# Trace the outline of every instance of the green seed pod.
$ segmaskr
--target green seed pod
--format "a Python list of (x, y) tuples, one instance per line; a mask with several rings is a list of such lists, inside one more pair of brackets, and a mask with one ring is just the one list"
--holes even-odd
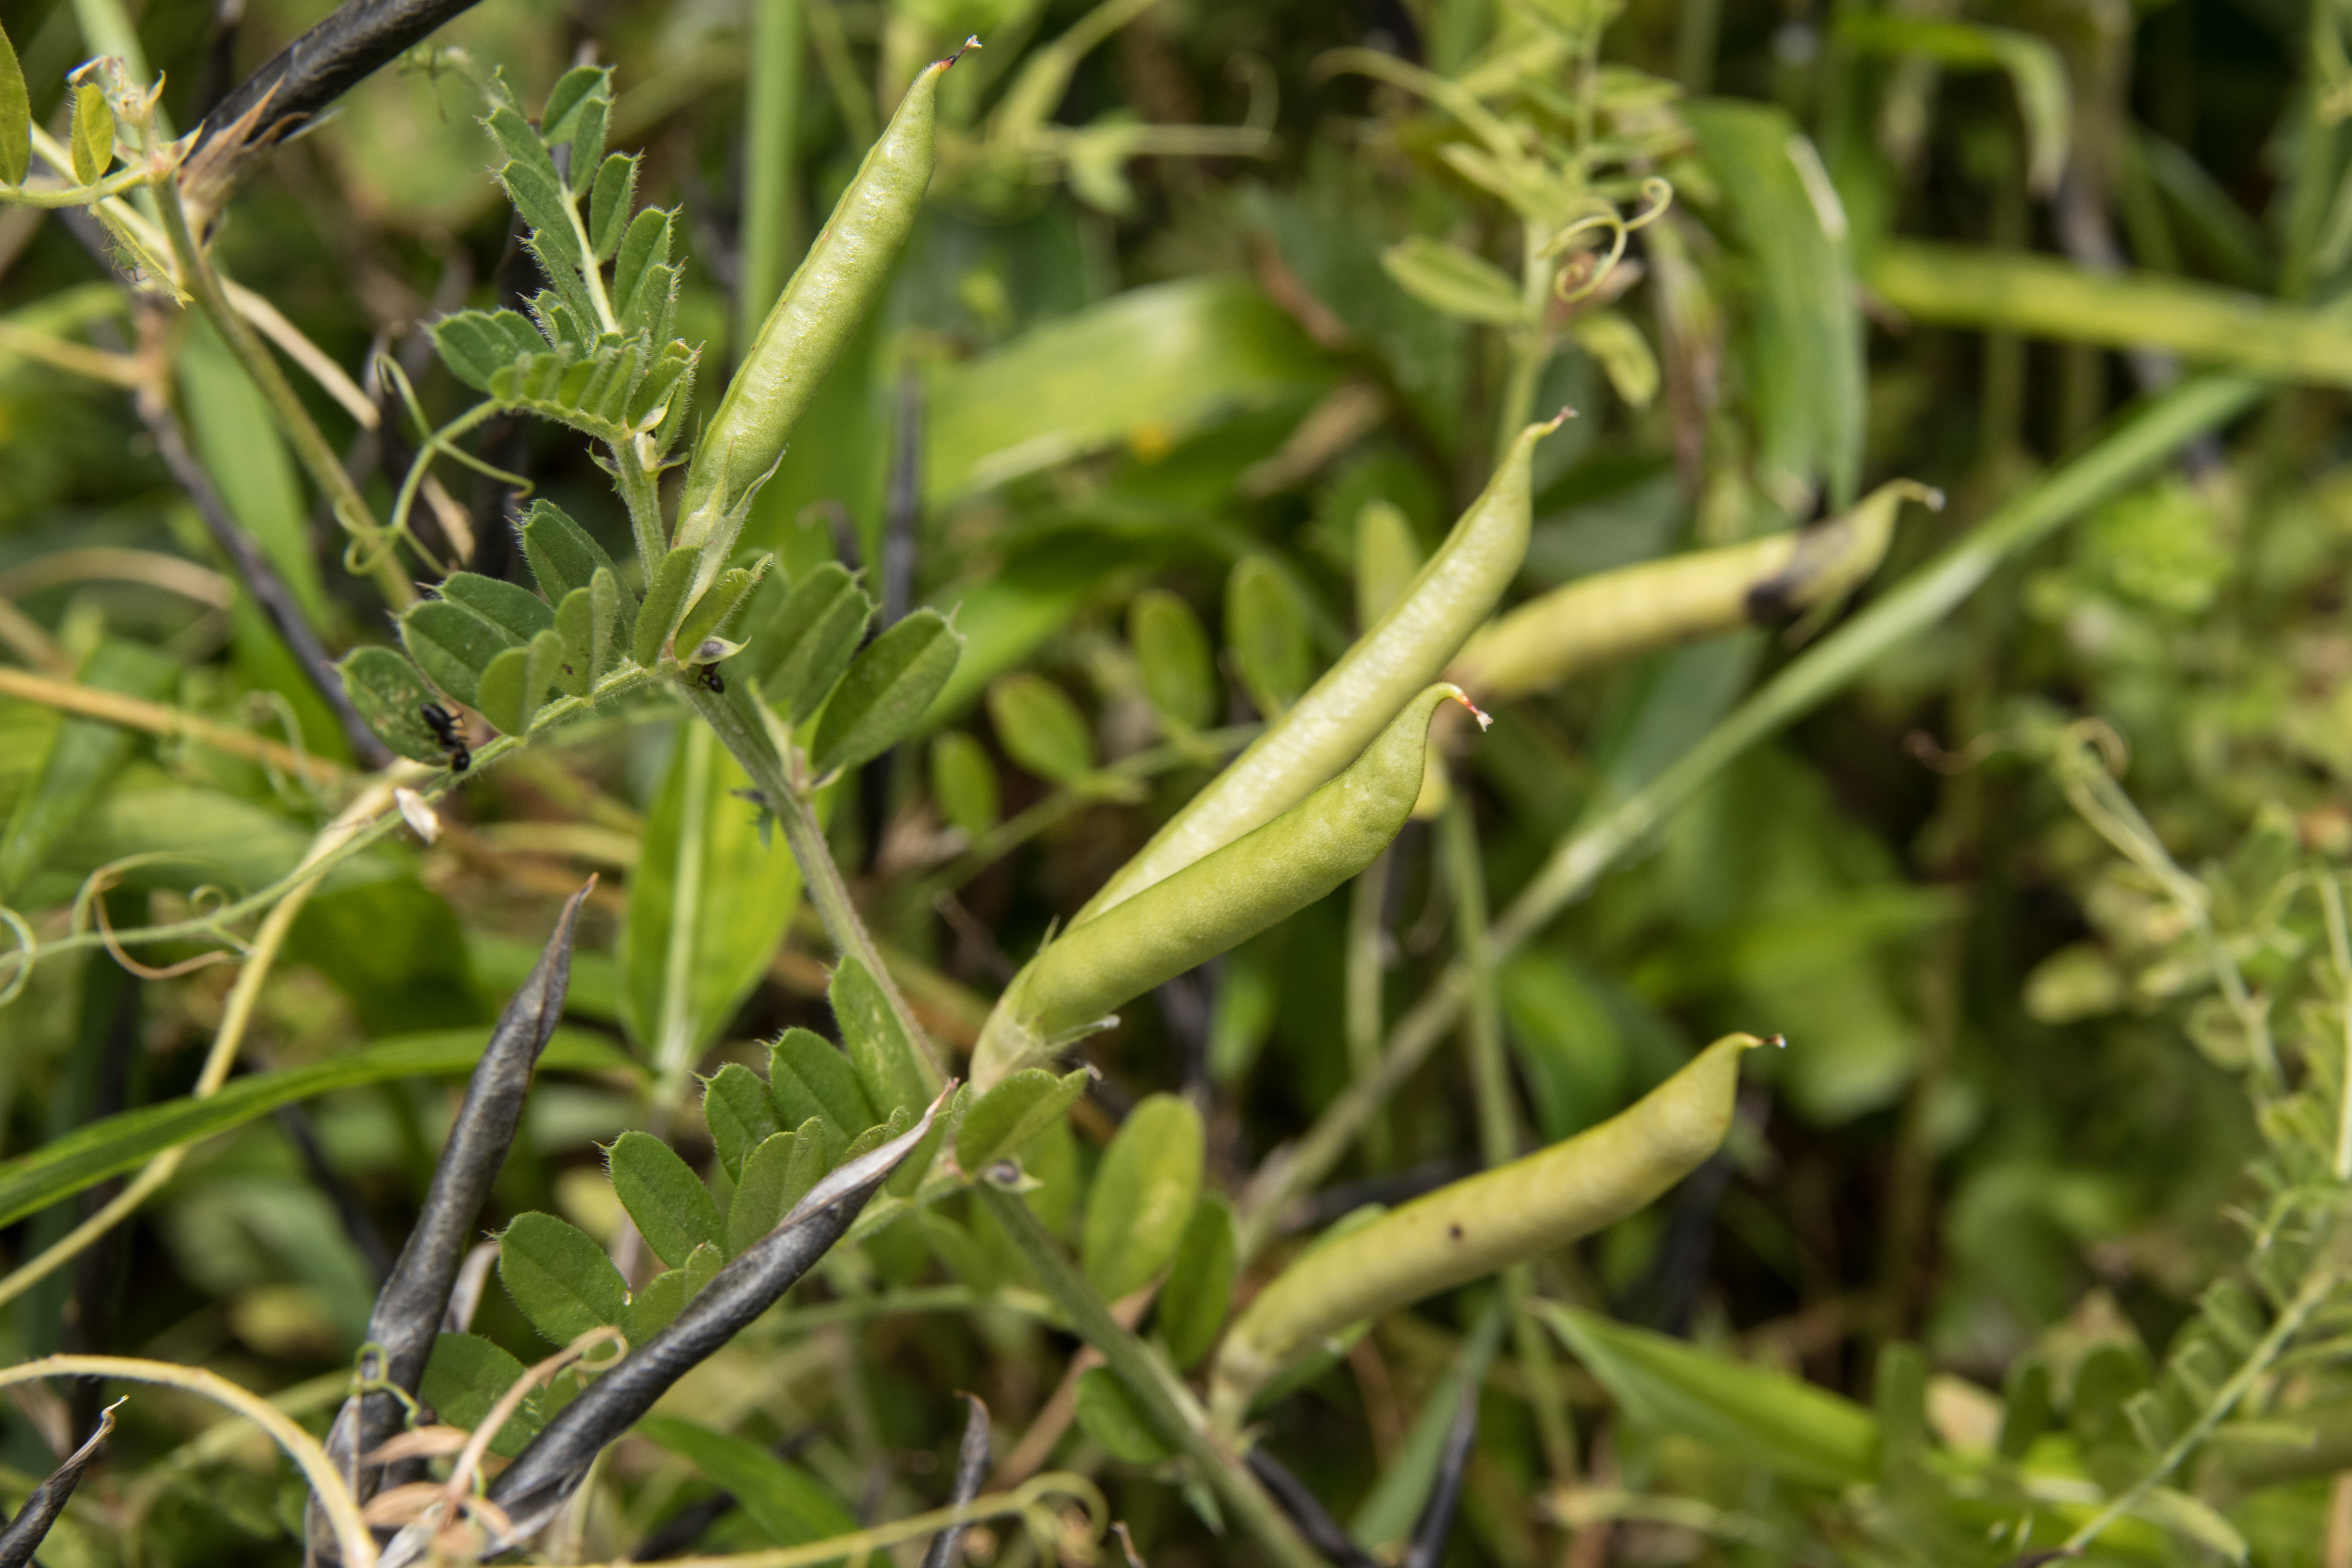
[(1012, 983), (989, 1019), (972, 1060), (972, 1082), (982, 1091), (1046, 1053), (1055, 1039), (1095, 1022), (1128, 1000), (1232, 947), (1330, 892), (1369, 864), (1403, 827), (1421, 789), (1427, 728), (1440, 702), (1465, 700), (1454, 685), (1429, 685), (1403, 707), (1349, 768), (1279, 816), (1048, 946)]
[(1397, 712), (1440, 671), (1487, 615), (1518, 570), (1526, 550), (1530, 512), (1530, 460), (1535, 443), (1557, 429), (1565, 415), (1525, 429), (1494, 477), (1403, 595), (1307, 692), (1180, 812), (1088, 902), (1073, 921), (1074, 932), (1142, 891), (1286, 810), (1348, 764)]
[(867, 308), (884, 285), (915, 221), (933, 169), (937, 89), (953, 57), (919, 71), (773, 308), (707, 428), (688, 469), (678, 511), (677, 546), (706, 549), (706, 576), (714, 577), (740, 524), (743, 503), (784, 452), (787, 439)]
[(1939, 506), (1935, 493), (1906, 480), (1881, 486), (1845, 514), (1806, 529), (1628, 567), (1579, 580), (1529, 601), (1484, 628), (1466, 645), (1446, 673), (1482, 701), (1501, 701), (1548, 686), (1603, 661), (1759, 623), (1774, 623), (1795, 612), (1832, 602), (1869, 577), (1885, 554), (1899, 502), (1906, 497)]
[(1763, 1041), (1738, 1033), (1718, 1040), (1636, 1104), (1596, 1127), (1507, 1165), (1446, 1186), (1307, 1254), (1257, 1295), (1224, 1336), (1212, 1382), (1212, 1406), (1222, 1427), (1235, 1429), (1256, 1392), (1292, 1357), (1323, 1337), (1586, 1236), (1646, 1206), (1716, 1151), (1731, 1125), (1739, 1057)]

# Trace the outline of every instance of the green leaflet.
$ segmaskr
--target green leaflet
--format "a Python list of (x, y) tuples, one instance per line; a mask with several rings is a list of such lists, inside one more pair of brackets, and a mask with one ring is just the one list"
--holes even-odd
[(1266, 557), (1253, 555), (1237, 563), (1227, 580), (1224, 606), (1226, 641), (1244, 685), (1260, 712), (1270, 719), (1279, 717), (1307, 688), (1314, 674), (1307, 612), (1288, 574)]
[(752, 568), (734, 568), (722, 572), (681, 619), (674, 641), (682, 659), (692, 659), (704, 641), (720, 631), (772, 562), (772, 556), (763, 556)]
[(1406, 292), (1445, 315), (1504, 329), (1528, 325), (1528, 311), (1517, 284), (1491, 262), (1460, 247), (1428, 236), (1415, 235), (1381, 251), (1381, 268)]
[(554, 621), (550, 604), (530, 591), (504, 580), (469, 572), (456, 572), (444, 579), (438, 589), (443, 600), (461, 606), (499, 629), (512, 643), (527, 643), (541, 632), (551, 629)]
[(764, 619), (756, 618), (747, 624), (748, 653), (765, 700), (795, 725), (815, 712), (848, 667), (875, 607), (851, 574), (836, 563), (825, 562), (803, 574), (780, 596)]
[[(133, 730), (91, 718), (68, 716), (58, 721), (33, 786), (19, 799), (0, 832), (0, 902), (5, 902), (44, 863), (56, 842), (95, 801), (127, 760), (141, 738)], [(166, 692), (177, 674), (178, 664), (141, 644), (109, 638), (100, 644), (79, 672), (79, 684), (137, 697), (154, 698)]]
[(499, 371), (510, 370), (520, 361), (548, 352), (550, 345), (528, 319), (509, 309), (492, 311), (468, 310), (453, 313), (434, 323), (431, 329), (436, 352), (460, 382), (487, 393)]
[(552, 628), (538, 632), (525, 647), (505, 649), (484, 668), (478, 687), (478, 706), (484, 717), (503, 733), (516, 736), (527, 733), (536, 714), (562, 677), (565, 660), (565, 640)]
[(880, 1120), (848, 1060), (839, 1049), (805, 1029), (788, 1029), (771, 1050), (769, 1092), (782, 1124), (804, 1130), (809, 1120), (817, 1119), (824, 1132), (831, 1160), (837, 1160), (850, 1140)]
[(961, 831), (969, 841), (975, 844), (996, 825), (1000, 815), (1000, 799), (993, 763), (981, 743), (964, 732), (950, 730), (936, 737), (929, 748), (929, 778), (933, 800), (945, 822)]
[(103, 89), (94, 82), (84, 82), (77, 90), (74, 100), (69, 142), (69, 157), (74, 179), (81, 184), (92, 184), (104, 175), (114, 161), (115, 119)]
[[(183, 1097), (141, 1107), (86, 1124), (0, 1166), (0, 1225), (9, 1224), (111, 1176), (132, 1169), (157, 1152), (230, 1132), (277, 1109), (331, 1091), (426, 1075), (461, 1075), (473, 1070), (486, 1045), (485, 1030), (471, 1027), (375, 1042), (327, 1061), (236, 1077), (207, 1099)], [(609, 1071), (629, 1067), (627, 1059), (594, 1033), (558, 1027), (540, 1061), (541, 1069)]]
[(1015, 1156), (1029, 1141), (1061, 1118), (1083, 1093), (1090, 1074), (1081, 1068), (1058, 1078), (1043, 1069), (1030, 1068), (1013, 1073), (979, 1097), (966, 1112), (957, 1134), (956, 1159), (965, 1173), (976, 1175), (999, 1159)]
[(1110, 1367), (1096, 1365), (1081, 1376), (1076, 1394), (1076, 1419), (1085, 1432), (1114, 1458), (1130, 1465), (1156, 1465), (1172, 1457), (1174, 1449), (1160, 1437), (1137, 1400)]
[(1843, 210), (1815, 152), (1783, 110), (1761, 104), (1707, 99), (1683, 110), (1728, 202), (1761, 285), (1756, 296), (1751, 351), (1745, 361), (1755, 374), (1763, 461), (1776, 502), (1795, 513), (1819, 476), (1826, 476), (1831, 504), (1841, 511), (1853, 502), (1860, 476), (1866, 385), (1863, 337)]
[(926, 501), (932, 507), (1122, 442), (1148, 427), (1179, 440), (1234, 410), (1309, 401), (1335, 380), (1335, 362), (1317, 350), (1294, 320), (1249, 284), (1228, 275), (1186, 278), (1124, 291), (1099, 305), (1036, 328), (999, 349), (937, 370), (929, 379), (924, 465)]
[(776, 1457), (761, 1446), (672, 1416), (656, 1415), (642, 1418), (634, 1429), (648, 1439), (691, 1460), (711, 1483), (731, 1497), (762, 1534), (778, 1546), (798, 1545), (848, 1533), (859, 1528), (857, 1519), (842, 1499), (804, 1469)]
[(726, 1219), (726, 1247), (730, 1255), (739, 1254), (768, 1234), (825, 1173), (827, 1143), (823, 1121), (813, 1116), (796, 1131), (777, 1132), (764, 1140), (745, 1158)]
[(763, 1082), (744, 1065), (729, 1062), (704, 1082), (703, 1113), (720, 1160), (730, 1179), (740, 1181), (743, 1163), (752, 1151), (780, 1130)]
[(1180, 1096), (1156, 1093), (1139, 1103), (1127, 1118), (1104, 1157), (1089, 1195), (1081, 1257), (1087, 1279), (1106, 1300), (1116, 1301), (1147, 1285), (1173, 1259), (1200, 1195), (1205, 1152), (1204, 1133), (1198, 1113)]
[(705, 725), (684, 725), (667, 773), (646, 821), (618, 950), (625, 981), (625, 1022), (664, 1072), (683, 1072), (715, 1040), (773, 958), (801, 893), (798, 869), (778, 834), (762, 842), (756, 810), (733, 792), (751, 788), (751, 779)]
[(585, 1233), (556, 1217), (538, 1212), (518, 1215), (501, 1236), (499, 1267), (501, 1281), (518, 1307), (545, 1338), (561, 1346), (599, 1325), (620, 1325), (627, 1301), (626, 1285), (600, 1246)]
[(1162, 719), (1188, 730), (1207, 727), (1216, 717), (1221, 692), (1206, 632), (1186, 601), (1166, 590), (1152, 589), (1138, 595), (1129, 607), (1127, 633), (1138, 659), (1147, 696)]
[(919, 1110), (935, 1093), (938, 1077), (922, 1049), (908, 1034), (877, 982), (856, 957), (845, 956), (831, 978), (827, 997), (840, 1030), (844, 1047), (869, 1103), (881, 1114), (900, 1109)]
[(30, 168), (30, 100), (19, 61), (5, 29), (0, 29), (0, 183), (22, 184)]
[[(437, 1335), (416, 1391), (420, 1398), (437, 1413), (442, 1422), (472, 1429), (478, 1427), (509, 1390), (524, 1378), (527, 1368), (510, 1354), (492, 1342), (470, 1333), (444, 1333)], [(490, 1452), (510, 1458), (516, 1457), (546, 1423), (535, 1392), (526, 1396), (490, 1442)]]
[[(536, 581), (550, 602), (560, 604), (569, 593), (589, 587), (599, 569), (618, 572), (613, 559), (591, 535), (560, 507), (543, 498), (535, 500), (524, 516), (520, 528), (520, 541)], [(622, 594), (625, 627), (634, 608), (634, 598)]]
[(1682, 1342), (1558, 1303), (1538, 1301), (1536, 1310), (1633, 1420), (1654, 1430), (1678, 1433), (1804, 1485), (1834, 1488), (1871, 1479), (1877, 1472), (1878, 1424), (1866, 1409), (1802, 1380), (1719, 1357)]
[(906, 736), (921, 718), (954, 671), (963, 639), (938, 612), (926, 609), (912, 612), (882, 633), (851, 664), (824, 708), (811, 750), (811, 766), (820, 777), (871, 760)]
[(438, 765), (446, 759), (438, 739), (419, 716), (423, 706), (436, 698), (414, 664), (391, 648), (370, 644), (353, 650), (338, 666), (344, 691), (367, 727), (396, 754), (421, 762)]
[(614, 153), (607, 156), (596, 174), (591, 195), (589, 234), (598, 261), (612, 260), (626, 229), (634, 200), (638, 159), (633, 155)]
[(1202, 1194), (1184, 1228), (1155, 1308), (1155, 1323), (1171, 1359), (1181, 1370), (1189, 1370), (1207, 1354), (1225, 1319), (1237, 1270), (1237, 1241), (1232, 1208), (1223, 1197), (1213, 1192)]
[(480, 677), (498, 655), (517, 645), (520, 639), (457, 601), (430, 600), (414, 605), (400, 617), (400, 637), (410, 656), (436, 686), (468, 706), (478, 703)]
[(625, 1132), (608, 1152), (608, 1169), (615, 1191), (647, 1245), (665, 1263), (680, 1268), (698, 1245), (718, 1245), (723, 1233), (717, 1207), (704, 1183), (668, 1145), (643, 1131)]
[(1092, 734), (1084, 716), (1063, 690), (1044, 677), (1024, 670), (1001, 677), (988, 688), (987, 707), (1001, 747), (1014, 762), (1041, 779), (1065, 784), (1095, 771), (1097, 762)]

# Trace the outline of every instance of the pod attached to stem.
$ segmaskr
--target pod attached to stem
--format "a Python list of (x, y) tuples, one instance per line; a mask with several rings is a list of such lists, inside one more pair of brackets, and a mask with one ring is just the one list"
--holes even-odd
[(1730, 1128), (1740, 1056), (1764, 1040), (1736, 1033), (1713, 1043), (1674, 1076), (1617, 1116), (1574, 1137), (1442, 1188), (1308, 1252), (1255, 1297), (1225, 1334), (1212, 1380), (1212, 1412), (1223, 1430), (1237, 1430), (1255, 1395), (1288, 1360), (1323, 1336), (1488, 1274), (1596, 1231), (1649, 1204), (1715, 1152)]
[(919, 71), (771, 311), (706, 430), (688, 467), (678, 509), (675, 545), (703, 551), (694, 587), (697, 595), (723, 570), (752, 494), (782, 456), (788, 438), (866, 310), (882, 290), (913, 225), (934, 170), (938, 85), (961, 51)]
[(1580, 579), (1528, 601), (1478, 631), (1446, 672), (1480, 701), (1501, 702), (1546, 687), (1602, 662), (1829, 606), (1866, 580), (1885, 557), (1900, 502), (1906, 497), (1939, 507), (1941, 495), (1908, 480), (1883, 485), (1846, 513), (1801, 530), (1636, 564)]
[(1408, 702), (1348, 769), (1284, 812), (1050, 944), (1008, 987), (985, 1028), (973, 1057), (973, 1082), (981, 1092), (1045, 1054), (1056, 1040), (1081, 1031), (1131, 998), (1229, 949), (1332, 891), (1368, 866), (1402, 828), (1421, 790), (1428, 727), (1440, 703), (1469, 703), (1458, 687), (1439, 682)]
[(1144, 891), (1288, 810), (1348, 764), (1408, 701), (1438, 674), (1490, 612), (1518, 570), (1526, 553), (1531, 507), (1531, 460), (1535, 444), (1570, 417), (1566, 412), (1523, 429), (1485, 491), (1460, 517), (1445, 542), (1375, 625), (1220, 775), (1207, 785), (1099, 890), (1073, 920), (1074, 933)]

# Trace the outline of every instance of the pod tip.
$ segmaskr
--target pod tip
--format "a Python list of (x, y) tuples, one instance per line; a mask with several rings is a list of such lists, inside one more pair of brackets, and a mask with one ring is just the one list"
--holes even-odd
[(1447, 694), (1450, 699), (1457, 703), (1476, 720), (1482, 733), (1490, 729), (1494, 721), (1493, 716), (1479, 707), (1467, 693), (1458, 686), (1449, 685)]

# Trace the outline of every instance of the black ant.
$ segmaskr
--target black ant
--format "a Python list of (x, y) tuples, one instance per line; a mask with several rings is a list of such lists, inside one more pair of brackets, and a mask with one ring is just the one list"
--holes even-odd
[(715, 664), (699, 666), (695, 676), (697, 683), (714, 694), (724, 695), (726, 688), (723, 679)]
[(437, 704), (428, 701), (420, 706), (419, 713), (424, 722), (434, 733), (439, 744), (448, 755), (452, 773), (464, 773), (471, 766), (472, 755), (453, 716)]

